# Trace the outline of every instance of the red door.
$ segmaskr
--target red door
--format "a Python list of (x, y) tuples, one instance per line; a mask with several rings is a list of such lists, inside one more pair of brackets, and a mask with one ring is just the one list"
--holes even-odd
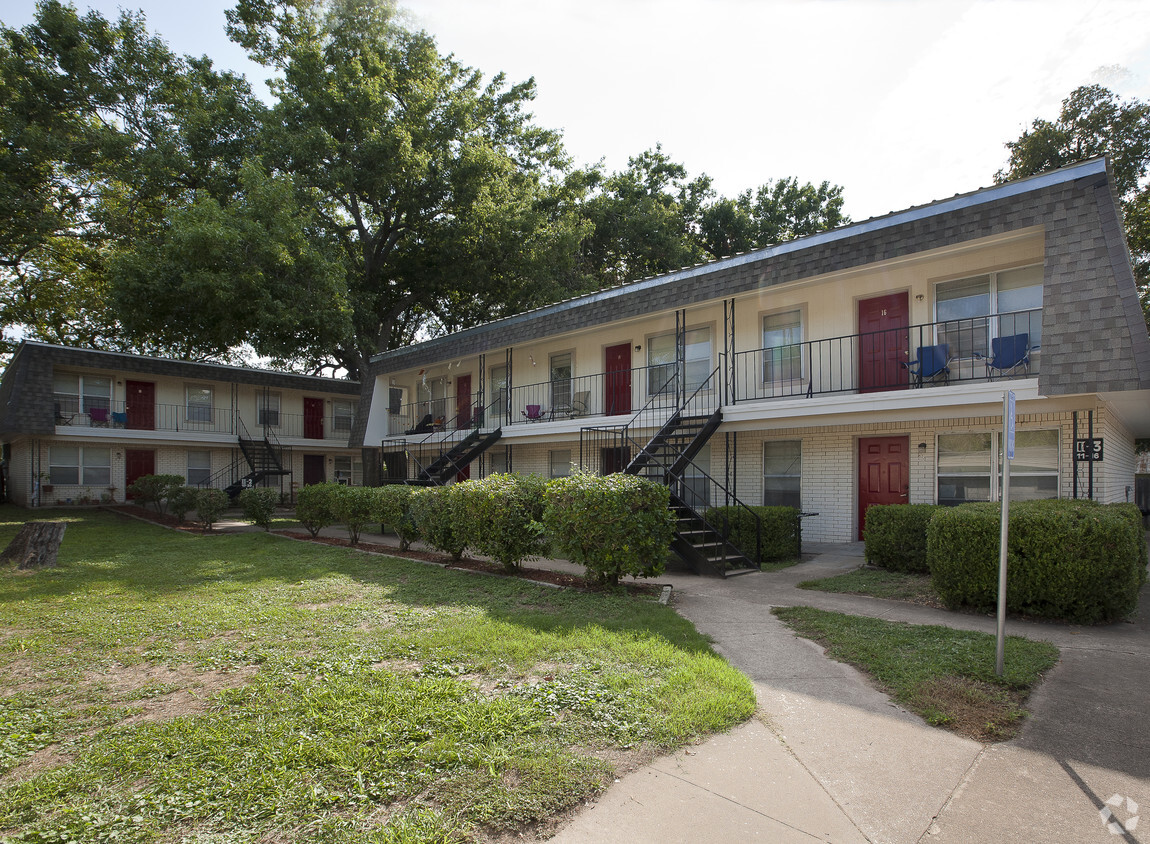
[(908, 388), (910, 379), (903, 364), (908, 361), (909, 335), (909, 310), (908, 293), (902, 292), (859, 301), (858, 329), (860, 334), (859, 355), (859, 392), (872, 392)]
[(859, 539), (863, 538), (866, 511), (872, 504), (903, 504), (908, 502), (909, 486), (909, 437), (859, 438)]
[(304, 397), (304, 437), (314, 439), (324, 439), (324, 431), (323, 418), (324, 412), (324, 400), (320, 398), (312, 398)]
[[(125, 487), (128, 488), (137, 479), (142, 476), (155, 474), (155, 452), (151, 450), (145, 450), (125, 449)], [(132, 499), (134, 495), (128, 492), (125, 497)]]
[(126, 400), (127, 428), (141, 430), (155, 430), (155, 384), (151, 382), (142, 382), (128, 380), (126, 384)]
[(456, 378), (456, 404), (457, 428), (464, 429), (471, 426), (471, 407), (472, 403), (471, 388), (471, 374), (461, 375)]
[(605, 381), (604, 406), (606, 415), (620, 415), (630, 413), (632, 388), (631, 373), (631, 343), (625, 343), (609, 347), (605, 351)]

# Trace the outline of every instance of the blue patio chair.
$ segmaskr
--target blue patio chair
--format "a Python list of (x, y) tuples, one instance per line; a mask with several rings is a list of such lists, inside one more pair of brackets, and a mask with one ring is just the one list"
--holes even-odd
[(917, 359), (902, 364), (908, 369), (915, 387), (922, 387), (925, 382), (934, 382), (941, 379), (944, 384), (948, 384), (950, 375), (949, 363), (952, 359), (949, 352), (949, 344), (937, 344), (939, 345), (922, 346), (917, 348)]
[(1029, 375), (1030, 355), (1031, 349), (1028, 333), (1021, 333), (991, 339), (991, 353), (989, 357), (976, 352), (974, 357), (984, 359), (988, 380), (1011, 373), (1021, 367), (1024, 374)]
[(126, 412), (113, 412), (110, 414), (113, 427), (123, 428), (126, 427), (128, 421)]

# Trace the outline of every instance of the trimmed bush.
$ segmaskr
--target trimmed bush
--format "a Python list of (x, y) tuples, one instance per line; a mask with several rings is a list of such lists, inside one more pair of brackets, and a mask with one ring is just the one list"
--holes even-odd
[[(1129, 504), (1101, 505), (1088, 501), (1024, 501), (1011, 504), (1008, 550), (1008, 611), (1081, 623), (1109, 622), (1125, 617), (1136, 608), (1139, 589), (1146, 579), (1146, 542), (1137, 509)], [(928, 557), (934, 588), (949, 607), (968, 606), (987, 612), (996, 606), (999, 550), (1000, 516), (998, 504), (969, 504), (954, 508), (944, 508), (933, 516), (928, 529)]]
[(228, 507), (230, 501), (226, 492), (222, 490), (213, 488), (197, 489), (195, 498), (197, 515), (207, 531), (211, 531), (214, 524)]
[(184, 522), (187, 513), (196, 509), (197, 496), (199, 491), (198, 487), (181, 486), (170, 492), (167, 501), (168, 511), (177, 518), (180, 523)]
[(417, 488), (402, 484), (392, 484), (371, 489), (375, 503), (375, 518), (398, 536), (401, 550), (407, 550), (415, 539), (419, 538), (420, 534), (413, 519), (411, 506), (414, 494)]
[(410, 512), (416, 528), (423, 540), (436, 549), (450, 555), (453, 560), (460, 560), (466, 545), (463, 538), (461, 522), (455, 502), (458, 497), (457, 485), (441, 487), (431, 487), (416, 489), (410, 499)]
[(543, 523), (556, 550), (572, 562), (585, 566), (588, 581), (617, 585), (620, 576), (651, 577), (662, 574), (673, 536), (675, 519), (669, 508), (669, 491), (666, 487), (637, 476), (618, 473), (605, 476), (578, 473), (569, 477), (553, 479), (545, 485)]
[(152, 504), (159, 513), (165, 512), (165, 503), (175, 489), (182, 487), (185, 483), (185, 479), (181, 475), (167, 474), (154, 474), (140, 476), (127, 487), (128, 491), (139, 502), (144, 506)]
[(334, 498), (343, 487), (334, 483), (321, 483), (303, 486), (297, 494), (296, 517), (308, 531), (312, 537), (316, 537), (323, 528), (334, 524), (337, 520), (334, 514)]
[(239, 503), (242, 509), (245, 520), (261, 527), (268, 531), (276, 506), (279, 501), (280, 495), (278, 490), (266, 487), (251, 487), (243, 490), (239, 496)]
[(892, 505), (873, 505), (867, 509), (864, 535), (866, 560), (873, 565), (893, 571), (904, 572), (929, 573), (930, 569), (927, 560), (927, 529), (931, 519), (942, 506), (929, 504), (896, 504)]
[(545, 553), (546, 549), (541, 522), (545, 481), (537, 476), (524, 476), (513, 474), (493, 474), (481, 480), (472, 480), (456, 484), (456, 501), (465, 544), (500, 563), (509, 571), (517, 571), (522, 563), (531, 557)]
[(361, 531), (367, 524), (380, 521), (379, 504), (376, 496), (377, 488), (335, 485), (335, 490), (331, 498), (331, 510), (335, 523), (343, 525), (348, 531), (351, 546), (358, 544)]
[[(797, 508), (786, 506), (760, 506), (747, 508), (732, 506), (709, 508), (706, 513), (707, 520), (714, 526), (721, 528), (725, 516), (730, 528), (729, 541), (753, 561), (759, 563), (798, 559), (801, 555), (801, 519)], [(752, 513), (760, 517), (762, 529), (762, 539), (759, 559), (755, 560), (756, 550), (755, 522)]]

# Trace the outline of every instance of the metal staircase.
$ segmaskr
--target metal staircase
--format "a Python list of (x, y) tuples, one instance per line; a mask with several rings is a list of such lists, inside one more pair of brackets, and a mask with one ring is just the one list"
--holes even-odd
[(432, 432), (417, 443), (409, 443), (405, 438), (382, 442), (383, 452), (402, 451), (406, 456), (406, 464), (409, 469), (401, 470), (404, 476), (384, 478), (382, 483), (434, 486), (444, 485), (465, 471), (468, 466), (502, 437), (502, 428), (484, 429), (483, 419), (493, 418), (494, 402), (486, 408), (476, 407), (470, 410), (468, 423), (458, 428), (458, 417), (447, 421), (441, 430)]
[(444, 485), (464, 471), (472, 462), (502, 437), (501, 427), (486, 433), (475, 427), (468, 435), (445, 450), (427, 466), (421, 469), (415, 479), (408, 483), (420, 485)]
[(266, 436), (261, 440), (239, 437), (239, 446), (250, 471), (242, 477), (228, 485), (224, 490), (232, 500), (245, 488), (254, 486), (267, 477), (289, 475), (291, 470), (284, 468), (269, 438)]

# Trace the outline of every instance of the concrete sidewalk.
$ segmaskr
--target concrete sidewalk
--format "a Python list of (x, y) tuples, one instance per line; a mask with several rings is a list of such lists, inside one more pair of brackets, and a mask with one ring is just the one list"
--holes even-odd
[(1099, 814), (1113, 797), (1123, 798), (1111, 810), (1118, 821), (1127, 822), (1145, 805), (1150, 815), (1150, 723), (1146, 720), (1150, 686), (1150, 615), (1144, 606), (1135, 622), (1093, 628), (1009, 621), (1008, 633), (1052, 641), (1062, 649), (1062, 658), (1029, 702), (1033, 716), (1013, 742), (986, 746), (931, 727), (893, 704), (853, 668), (827, 659), (817, 645), (796, 637), (770, 613), (771, 606), (803, 604), (860, 615), (994, 632), (994, 618), (949, 613), (891, 601), (796, 589), (796, 582), (852, 569), (862, 563), (862, 545), (808, 547), (814, 558), (791, 569), (724, 580), (675, 575), (661, 577), (675, 587), (675, 607), (715, 641), (716, 649), (754, 680), (762, 719), (661, 760), (622, 779), (553, 839), (558, 844), (590, 842), (821, 841), (926, 842), (1137, 842), (1138, 826), (1120, 835), (1108, 831)]

